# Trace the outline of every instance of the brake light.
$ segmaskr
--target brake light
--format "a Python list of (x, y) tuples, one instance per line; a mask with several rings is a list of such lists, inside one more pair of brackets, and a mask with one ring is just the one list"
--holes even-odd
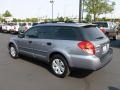
[(89, 41), (83, 41), (79, 43), (78, 42), (78, 47), (84, 51), (90, 54), (94, 55), (95, 53), (95, 48), (93, 44), (94, 43), (92, 43)]

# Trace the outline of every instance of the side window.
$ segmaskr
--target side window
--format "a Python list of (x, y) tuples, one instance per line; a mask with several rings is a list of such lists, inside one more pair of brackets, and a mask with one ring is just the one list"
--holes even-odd
[(42, 26), (44, 27), (39, 27), (38, 32), (38, 38), (43, 39), (54, 39), (55, 37), (55, 31), (52, 26), (44, 26), (46, 27)]
[(56, 39), (65, 40), (77, 40), (77, 36), (76, 31), (75, 29), (77, 28), (71, 27), (59, 27), (57, 31)]
[(37, 28), (38, 27), (34, 27), (30, 28), (26, 33), (25, 31), (25, 37), (30, 38), (37, 38), (38, 37)]

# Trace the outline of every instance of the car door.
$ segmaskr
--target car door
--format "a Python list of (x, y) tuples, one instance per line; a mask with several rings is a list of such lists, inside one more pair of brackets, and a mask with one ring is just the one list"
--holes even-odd
[(53, 27), (44, 26), (41, 26), (37, 27), (38, 38), (33, 41), (34, 45), (33, 43), (33, 47), (34, 57), (40, 58), (38, 59), (46, 61), (45, 60), (47, 61), (48, 59), (47, 58), (49, 53), (52, 49), (54, 46), (54, 42), (53, 38), (55, 34), (53, 33), (55, 33), (52, 28)]
[(30, 28), (26, 33), (25, 31), (24, 38), (20, 38), (18, 41), (18, 45), (20, 52), (21, 53), (33, 56), (34, 52), (33, 54), (33, 43), (34, 41), (37, 37), (37, 33), (35, 27), (32, 28)]

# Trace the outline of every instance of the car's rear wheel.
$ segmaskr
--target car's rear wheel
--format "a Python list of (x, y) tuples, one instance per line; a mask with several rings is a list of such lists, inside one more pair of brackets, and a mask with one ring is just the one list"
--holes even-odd
[(57, 77), (63, 78), (67, 76), (67, 74), (68, 76), (70, 72), (69, 67), (66, 61), (66, 59), (61, 55), (57, 54), (52, 56), (50, 64), (53, 72)]
[(18, 59), (18, 53), (16, 48), (12, 43), (9, 47), (9, 52), (12, 58), (16, 59), (17, 57)]

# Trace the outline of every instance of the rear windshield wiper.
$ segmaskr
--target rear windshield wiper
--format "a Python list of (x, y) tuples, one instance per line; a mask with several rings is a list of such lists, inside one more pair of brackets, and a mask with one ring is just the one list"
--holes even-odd
[(103, 39), (105, 37), (98, 37), (95, 39)]

